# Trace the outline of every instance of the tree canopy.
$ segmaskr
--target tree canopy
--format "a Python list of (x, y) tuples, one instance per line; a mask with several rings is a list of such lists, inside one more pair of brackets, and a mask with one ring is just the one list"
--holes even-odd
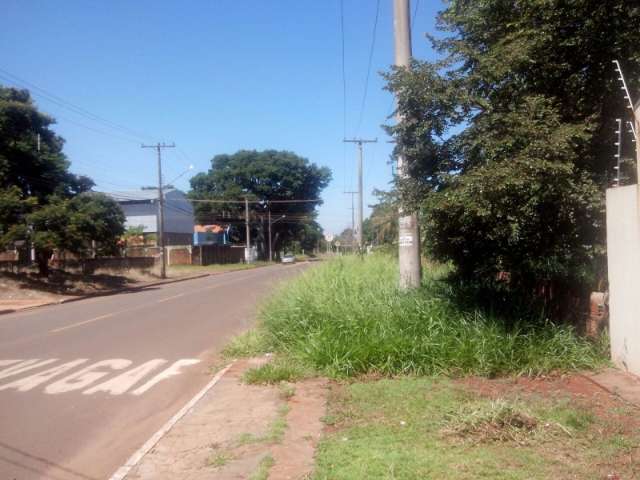
[[(315, 245), (322, 235), (319, 225), (315, 222), (317, 206), (321, 204), (319, 198), (322, 191), (331, 181), (331, 173), (328, 168), (319, 166), (291, 152), (271, 150), (260, 151), (242, 150), (232, 154), (214, 155), (209, 172), (196, 174), (191, 180), (190, 198), (197, 200), (236, 201), (246, 198), (250, 200), (250, 212), (253, 241), (259, 244), (264, 255), (267, 247), (268, 211), (271, 209), (273, 245), (274, 251), (283, 248), (293, 248), (295, 241), (308, 247)], [(244, 242), (244, 203), (201, 203), (195, 202), (195, 216), (199, 223), (228, 223), (236, 226), (236, 237)], [(279, 203), (292, 200), (303, 201), (298, 203)]]
[[(582, 0), (451, 0), (437, 18), (442, 37), (430, 39), (442, 58), (436, 62), (414, 61), (408, 69), (395, 69), (387, 75), (388, 88), (398, 96), (398, 109), (404, 121), (388, 128), (397, 141), (396, 151), (408, 159), (410, 178), (397, 186), (406, 208), (420, 209), (426, 219), (423, 235), (428, 251), (440, 260), (452, 261), (466, 278), (491, 282), (501, 272), (510, 272), (510, 287), (530, 292), (540, 286), (582, 285), (594, 280), (597, 259), (604, 251), (604, 190), (610, 183), (613, 163), (615, 119), (629, 114), (611, 60), (619, 59), (633, 92), (640, 90), (640, 6), (633, 2)], [(626, 151), (631, 148), (626, 137)]]
[(92, 241), (97, 242), (98, 253), (113, 253), (117, 239), (124, 231), (124, 215), (117, 203), (103, 195), (88, 192), (94, 184), (90, 178), (69, 173), (69, 162), (62, 150), (64, 140), (50, 129), (53, 119), (37, 110), (28, 91), (0, 87), (0, 248), (7, 248), (17, 241), (29, 241), (36, 249), (38, 263), (42, 273), (47, 273), (47, 262), (54, 249), (69, 251), (84, 256), (92, 246)]

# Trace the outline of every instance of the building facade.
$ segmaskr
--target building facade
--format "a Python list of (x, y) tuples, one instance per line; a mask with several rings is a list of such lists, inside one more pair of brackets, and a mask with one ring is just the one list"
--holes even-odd
[[(134, 228), (141, 227), (144, 236), (157, 235), (159, 230), (159, 215), (158, 190), (154, 188), (146, 188), (141, 190), (113, 192), (107, 194), (121, 206), (126, 218), (125, 228)], [(193, 244), (194, 220), (193, 206), (186, 196), (182, 191), (168, 188), (164, 190), (164, 237), (166, 245), (189, 245)]]

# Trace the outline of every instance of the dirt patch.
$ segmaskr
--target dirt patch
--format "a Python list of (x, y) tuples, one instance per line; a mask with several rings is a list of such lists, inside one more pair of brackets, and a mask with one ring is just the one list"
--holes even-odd
[(98, 273), (86, 275), (58, 271), (54, 271), (47, 277), (42, 277), (34, 273), (21, 273), (17, 274), (4, 272), (0, 275), (0, 300), (12, 300), (43, 299), (58, 300), (63, 298), (110, 291), (138, 285), (143, 282), (152, 280), (156, 277), (134, 273), (123, 275), (104, 273)]
[[(585, 375), (574, 374), (533, 378), (489, 379), (474, 377), (466, 378), (456, 382), (472, 393), (497, 400), (508, 398), (517, 398), (524, 402), (532, 398), (547, 400), (552, 402), (565, 401), (568, 406), (595, 416), (594, 427), (588, 430), (594, 441), (609, 441), (612, 448), (611, 456), (604, 455), (592, 465), (593, 470), (602, 474), (601, 478), (637, 478), (636, 474), (640, 475), (640, 408), (609, 391)], [(632, 477), (617, 476), (616, 471), (634, 472)], [(562, 448), (556, 452), (568, 459), (571, 452), (561, 452)]]
[(325, 415), (326, 385), (325, 380), (313, 379), (289, 385), (248, 385), (242, 382), (243, 372), (268, 361), (267, 357), (239, 360), (189, 413), (176, 424), (127, 476), (127, 480), (188, 478), (192, 480), (273, 479), (302, 479), (313, 470), (314, 448), (321, 435), (323, 425), (320, 419)]

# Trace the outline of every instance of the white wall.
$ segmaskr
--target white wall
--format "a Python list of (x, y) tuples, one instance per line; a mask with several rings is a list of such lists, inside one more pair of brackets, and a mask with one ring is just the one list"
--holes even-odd
[(640, 376), (640, 212), (638, 206), (638, 185), (607, 189), (606, 201), (607, 221), (607, 238), (610, 320), (610, 330), (612, 359), (618, 366)]

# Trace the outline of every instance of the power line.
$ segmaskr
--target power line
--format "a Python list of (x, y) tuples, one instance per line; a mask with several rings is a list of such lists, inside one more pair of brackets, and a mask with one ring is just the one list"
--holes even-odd
[[(298, 199), (294, 200), (248, 200), (249, 203), (259, 204), (263, 203), (282, 204), (309, 203), (318, 203), (322, 202), (322, 199)], [(185, 201), (199, 203), (234, 203), (243, 204), (246, 202), (243, 200), (232, 200), (210, 199), (176, 199), (179, 201)]]
[[(342, 76), (343, 102), (343, 138), (346, 138), (347, 126), (347, 97), (345, 55), (345, 39), (344, 16), (344, 0), (340, 0), (340, 16), (341, 38), (341, 54)], [(343, 145), (343, 180), (344, 186), (343, 190), (346, 190), (346, 145)]]
[(0, 68), (0, 77), (19, 86), (21, 84), (30, 88), (34, 93), (63, 108), (65, 108), (93, 121), (99, 122), (115, 130), (119, 130), (122, 132), (139, 139), (147, 139), (151, 138), (150, 136), (136, 131), (129, 128), (106, 119), (66, 100), (38, 86), (31, 82)]
[(375, 47), (377, 28), (379, 16), (380, 6), (380, 0), (377, 0), (376, 7), (375, 17), (370, 48), (368, 60), (368, 64), (365, 82), (364, 89), (358, 121), (356, 131), (356, 137), (359, 133), (362, 122), (367, 98), (370, 75)]

